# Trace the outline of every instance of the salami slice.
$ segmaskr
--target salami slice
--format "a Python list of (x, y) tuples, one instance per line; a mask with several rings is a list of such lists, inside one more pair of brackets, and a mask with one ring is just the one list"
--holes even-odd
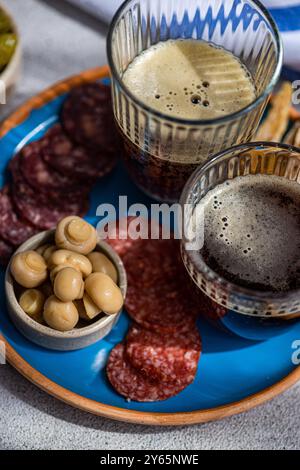
[(130, 400), (141, 402), (152, 402), (165, 400), (176, 395), (189, 385), (189, 382), (179, 384), (173, 383), (163, 383), (149, 379), (137, 371), (129, 362), (126, 357), (124, 344), (120, 342), (112, 351), (109, 357), (106, 370), (108, 378), (111, 384), (118, 393)]
[(0, 191), (0, 236), (5, 240), (12, 245), (16, 247), (20, 245), (29, 238), (34, 235), (37, 231), (36, 227), (33, 226), (19, 217), (15, 211), (14, 205), (11, 196), (8, 186), (7, 186)]
[(79, 182), (85, 181), (85, 184), (92, 184), (97, 179), (109, 174), (116, 165), (116, 157), (111, 153), (100, 150), (96, 151), (78, 145), (74, 145), (64, 132), (61, 125), (58, 124), (49, 130), (46, 136), (49, 140), (49, 144), (43, 148), (43, 157), (46, 163), (50, 165), (54, 170), (67, 177), (71, 177)]
[(144, 328), (163, 334), (173, 334), (180, 331), (183, 332), (189, 331), (194, 328), (196, 315), (199, 311), (198, 306), (193, 304), (187, 293), (180, 286), (180, 281), (177, 283), (159, 286), (159, 285), (150, 289), (143, 289), (138, 285), (129, 284), (125, 303), (125, 307), (129, 315), (133, 320)]
[(131, 221), (136, 218), (128, 216), (118, 220), (108, 226), (104, 227), (103, 231), (105, 234), (105, 239), (103, 235), (103, 239), (123, 258), (124, 255), (131, 250), (133, 246), (137, 244), (137, 240), (133, 240), (130, 236), (129, 231), (129, 226)]
[(134, 324), (131, 328), (127, 336), (126, 345), (126, 354), (131, 364), (139, 371), (148, 377), (165, 382), (172, 382), (181, 385), (188, 383), (192, 383), (195, 377), (201, 350), (201, 341), (199, 333), (196, 327), (185, 333), (176, 333), (172, 335), (160, 335), (156, 333), (142, 329)]
[(111, 92), (110, 87), (99, 83), (93, 83), (80, 86), (72, 90), (63, 107), (62, 118), (63, 126), (72, 140), (78, 144), (92, 148), (100, 148), (113, 153), (116, 151), (116, 145), (118, 141), (118, 137), (114, 122), (111, 99)]
[(52, 229), (60, 220), (68, 215), (73, 215), (84, 216), (88, 209), (88, 199), (84, 194), (79, 197), (70, 193), (65, 197), (57, 198), (57, 202), (43, 194), (33, 190), (25, 180), (19, 170), (19, 164), (20, 154), (12, 160), (10, 166), (13, 176), (13, 181), (12, 196), (19, 215), (36, 227), (42, 230)]
[(42, 157), (44, 149), (48, 148), (49, 144), (48, 137), (31, 143), (27, 145), (21, 150), (20, 165), (20, 170), (28, 184), (33, 188), (40, 192), (45, 192), (51, 196), (58, 193), (62, 195), (70, 190), (73, 192), (77, 191), (80, 195), (80, 189), (77, 182), (72, 178), (63, 175), (54, 170), (46, 163)]
[[(170, 239), (133, 239), (133, 233), (128, 233), (132, 227), (131, 221), (135, 218), (129, 218), (127, 228), (128, 232), (126, 235), (126, 224), (117, 224), (117, 238), (108, 239), (109, 243), (114, 247), (123, 260), (128, 279), (128, 289), (125, 304), (128, 313), (134, 321), (143, 327), (160, 333), (171, 334), (179, 331), (187, 331), (194, 326), (196, 317), (199, 311), (199, 304), (195, 295), (189, 286), (191, 282), (181, 260), (179, 241), (174, 239), (172, 234)], [(159, 236), (163, 235), (161, 227), (157, 232)], [(149, 225), (147, 221), (141, 223)]]
[(5, 267), (8, 263), (10, 259), (13, 254), (14, 250), (13, 246), (8, 243), (4, 240), (0, 239), (0, 265)]

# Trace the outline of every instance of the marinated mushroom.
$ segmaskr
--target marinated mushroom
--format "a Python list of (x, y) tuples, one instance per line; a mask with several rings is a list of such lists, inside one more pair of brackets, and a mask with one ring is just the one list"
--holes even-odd
[(118, 280), (118, 276), (117, 271), (114, 265), (109, 258), (102, 253), (95, 251), (91, 253), (87, 255), (87, 256), (91, 263), (93, 272), (101, 272), (108, 275), (116, 284)]
[(48, 265), (50, 269), (54, 268), (61, 265), (66, 265), (74, 267), (77, 270), (81, 272), (84, 278), (88, 276), (88, 275), (92, 273), (92, 267), (91, 263), (87, 257), (81, 254), (77, 253), (67, 250), (62, 249), (54, 252), (51, 256)]
[(101, 273), (91, 273), (87, 278), (85, 282), (85, 288), (87, 293), (99, 309), (107, 314), (114, 314), (120, 311), (123, 305), (123, 298), (122, 293), (120, 289), (113, 281), (108, 275)]
[(90, 320), (87, 315), (86, 312), (82, 299), (78, 300), (75, 300), (74, 303), (77, 309), (79, 316), (79, 318), (85, 321), (89, 321)]
[(78, 253), (86, 255), (94, 250), (96, 246), (97, 242), (97, 233), (95, 228), (81, 218), (76, 216), (69, 216), (60, 221), (57, 226), (55, 236), (55, 241), (58, 248), (70, 250), (74, 251)]
[(83, 304), (85, 308), (86, 314), (87, 316), (90, 320), (94, 318), (101, 313), (101, 311), (99, 307), (94, 303), (90, 296), (86, 293), (84, 293), (83, 298)]
[(49, 260), (54, 252), (58, 249), (57, 248), (55, 245), (50, 245), (44, 250), (43, 255), (43, 256), (47, 264), (49, 261)]
[(44, 253), (46, 249), (47, 249), (51, 246), (53, 245), (48, 244), (44, 244), (42, 245), (35, 250), (36, 252), (42, 256), (43, 256)]
[(35, 289), (26, 289), (21, 295), (19, 300), (19, 304), (23, 311), (34, 320), (40, 323), (44, 322), (43, 321), (43, 316), (42, 316), (45, 300), (45, 296), (41, 290)]
[(32, 288), (37, 287), (43, 283), (47, 278), (48, 274), (47, 267), (46, 263), (44, 259), (41, 255), (34, 251), (26, 251), (15, 255), (12, 260), (11, 267), (11, 273), (15, 280), (22, 286), (28, 288)]
[(70, 267), (66, 267), (59, 271), (56, 276), (54, 280), (54, 292), (55, 296), (63, 302), (67, 302), (82, 298), (84, 289), (83, 285), (84, 285), (81, 273)]
[(68, 267), (74, 269), (76, 269), (76, 272), (77, 270), (79, 274), (82, 271), (78, 270), (72, 265), (70, 264), (62, 264), (57, 266), (50, 271), (50, 280), (52, 284), (53, 284), (58, 273), (62, 270)]
[(77, 324), (79, 320), (79, 316), (78, 311), (76, 307), (73, 302), (64, 302), (60, 301), (57, 297), (51, 295), (46, 301), (44, 307), (44, 311), (43, 315), (44, 319), (48, 326), (56, 330), (63, 332), (69, 331), (73, 329)]
[(77, 307), (80, 318), (86, 321), (90, 321), (97, 317), (101, 312), (99, 308), (94, 304), (92, 300), (88, 295), (88, 294), (84, 293), (83, 299), (79, 300), (76, 300), (75, 303), (76, 307)]

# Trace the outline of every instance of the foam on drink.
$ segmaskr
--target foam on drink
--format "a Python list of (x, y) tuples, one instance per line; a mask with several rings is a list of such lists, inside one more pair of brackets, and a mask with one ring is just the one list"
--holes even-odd
[(300, 184), (281, 177), (264, 175), (250, 175), (229, 180), (210, 191), (199, 203), (204, 210), (205, 223), (204, 238), (204, 244), (201, 253), (206, 262), (213, 270), (226, 279), (239, 285), (264, 291), (282, 292), (300, 288)]
[(143, 52), (133, 60), (124, 73), (123, 80), (126, 86), (143, 102), (160, 112), (177, 117), (189, 119), (211, 119), (231, 114), (242, 109), (255, 100), (256, 95), (254, 83), (249, 72), (237, 57), (224, 49), (203, 41), (188, 39), (178, 39), (157, 43)]

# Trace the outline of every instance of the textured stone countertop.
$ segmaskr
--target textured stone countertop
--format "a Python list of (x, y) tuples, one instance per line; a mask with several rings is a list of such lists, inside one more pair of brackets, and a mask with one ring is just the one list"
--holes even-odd
[[(189, 449), (296, 449), (300, 447), (299, 407), (300, 384), (269, 403), (247, 413), (214, 423), (183, 428), (168, 428), (148, 427), (118, 423), (87, 414), (63, 404), (38, 389), (27, 381), (8, 365), (0, 365), (0, 449), (159, 449), (163, 450), (174, 449), (182, 450)], [(1, 0), (13, 12), (19, 25), (23, 39), (24, 55), (24, 65), (23, 76), (13, 100), (1, 110), (6, 115), (29, 96), (33, 95), (54, 82), (84, 69), (106, 63), (105, 44), (106, 27), (94, 19), (78, 11), (61, 0)]]

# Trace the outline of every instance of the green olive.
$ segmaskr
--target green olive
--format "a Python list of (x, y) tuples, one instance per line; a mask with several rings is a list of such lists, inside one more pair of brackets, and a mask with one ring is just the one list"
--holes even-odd
[(10, 18), (8, 16), (4, 11), (0, 10), (0, 34), (13, 32), (12, 31), (13, 29)]
[(6, 34), (0, 35), (0, 68), (3, 69), (10, 61), (15, 51), (17, 43), (17, 36), (14, 34), (10, 34)]

